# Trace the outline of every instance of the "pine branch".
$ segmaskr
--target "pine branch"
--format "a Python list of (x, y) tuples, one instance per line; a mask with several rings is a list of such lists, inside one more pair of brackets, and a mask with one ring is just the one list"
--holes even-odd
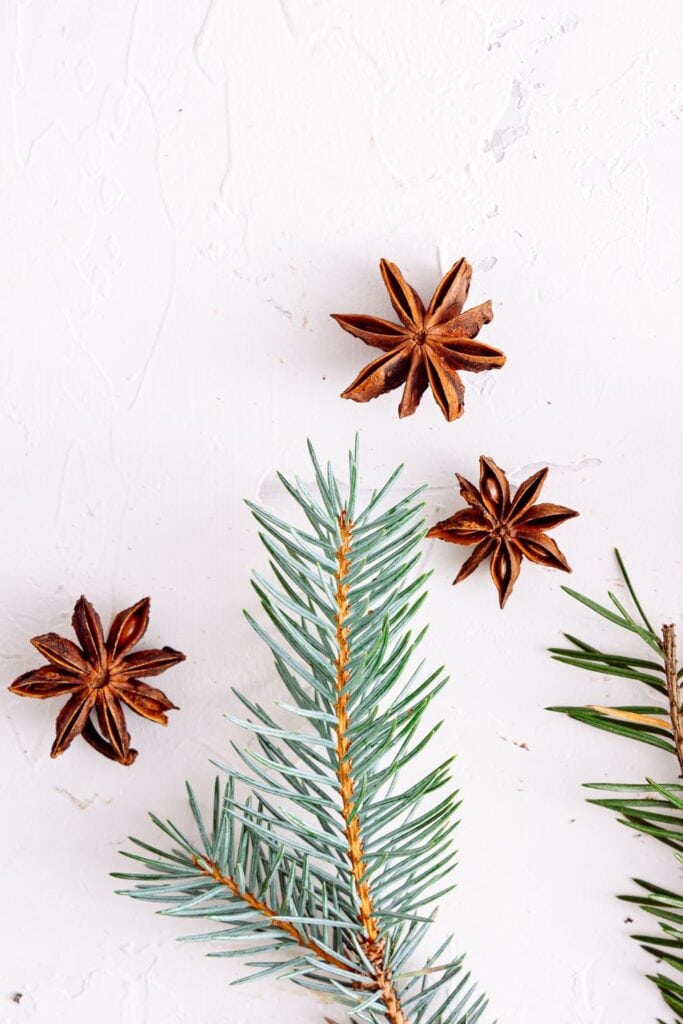
[(191, 839), (172, 824), (152, 818), (170, 843), (163, 849), (132, 839), (137, 850), (124, 853), (142, 866), (139, 872), (116, 875), (136, 883), (126, 894), (165, 905), (161, 913), (207, 921), (210, 930), (189, 939), (231, 944), (208, 955), (244, 957), (253, 977), (280, 976), (335, 997), (359, 1024), (475, 1024), (485, 1010), (485, 998), (476, 996), (461, 958), (448, 959), (446, 943), (420, 967), (413, 966), (417, 948), (429, 929), (436, 901), (449, 888), (446, 875), (454, 860), (452, 840), (458, 797), (450, 787), (450, 761), (435, 767), (425, 777), (403, 785), (402, 769), (419, 756), (436, 730), (421, 731), (422, 716), (446, 682), (441, 670), (426, 676), (410, 664), (423, 633), (413, 637), (407, 627), (424, 600), (426, 576), (414, 573), (424, 529), (418, 492), (390, 503), (396, 472), (357, 513), (358, 450), (350, 454), (348, 487), (343, 498), (330, 466), (324, 471), (310, 448), (315, 481), (313, 494), (298, 480), (280, 479), (308, 525), (296, 526), (251, 505), (270, 562), (271, 580), (255, 574), (253, 583), (271, 630), (246, 615), (259, 636), (268, 644), (288, 698), (272, 713), (236, 691), (246, 716), (231, 719), (246, 730), (252, 744), (235, 747), (237, 763), (220, 766), (227, 782), (216, 782), (211, 823), (206, 825), (190, 787), (188, 795), (197, 835)]
[[(663, 625), (660, 637), (656, 634), (637, 596), (618, 550), (616, 555), (620, 570), (640, 621), (630, 614), (613, 594), (608, 594), (614, 610), (599, 604), (565, 587), (567, 593), (599, 616), (637, 636), (641, 642), (656, 654), (656, 659), (607, 653), (569, 634), (564, 634), (572, 647), (550, 649), (554, 660), (589, 671), (639, 682), (659, 696), (661, 703), (654, 705), (607, 707), (602, 705), (548, 708), (597, 728), (659, 747), (675, 756), (677, 776), (683, 777), (683, 710), (681, 704), (681, 671), (678, 666), (674, 625)], [(650, 835), (674, 850), (678, 860), (683, 864), (683, 785), (678, 783), (662, 784), (647, 779), (645, 784), (588, 784), (588, 789), (619, 794), (589, 801), (617, 813), (619, 821), (643, 834)], [(683, 896), (636, 879), (642, 893), (619, 898), (636, 905), (657, 919), (660, 929), (658, 935), (633, 935), (645, 950), (675, 972), (683, 972)], [(676, 1024), (683, 1023), (683, 983), (664, 973), (647, 976), (655, 983), (668, 1006), (676, 1015)]]

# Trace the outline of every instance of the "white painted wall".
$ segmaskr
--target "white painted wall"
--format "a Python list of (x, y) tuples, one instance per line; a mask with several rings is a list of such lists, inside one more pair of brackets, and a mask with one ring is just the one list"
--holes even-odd
[[(127, 833), (151, 836), (146, 809), (184, 819), (183, 779), (208, 790), (211, 756), (224, 756), (233, 731), (222, 715), (234, 709), (233, 684), (269, 702), (279, 692), (268, 656), (239, 613), (256, 607), (248, 572), (265, 561), (242, 497), (284, 504), (273, 492), (274, 469), (305, 472), (305, 435), (340, 462), (356, 430), (361, 430), (367, 486), (406, 459), (406, 484), (428, 482), (431, 518), (459, 506), (453, 473), (473, 475), (479, 453), (489, 453), (519, 481), (533, 465), (552, 464), (547, 497), (582, 510), (558, 535), (579, 588), (599, 596), (616, 577), (610, 548), (618, 541), (657, 621), (678, 619), (681, 575), (681, 396), (683, 11), (675, 0), (646, 5), (578, 0), (339, 2), (320, 0), (62, 2), (5, 0), (0, 6), (1, 365), (0, 452), (3, 485), (0, 641), (5, 682), (38, 663), (27, 639), (48, 629), (67, 630), (72, 603), (84, 591), (107, 617), (146, 593), (154, 596), (150, 640), (180, 647), (189, 660), (162, 680), (181, 708), (165, 731), (136, 718), (131, 727), (141, 756), (131, 770), (104, 761), (80, 741), (58, 762), (48, 757), (57, 705), (0, 697), (1, 868), (0, 1017), (1, 1024), (135, 1024), (320, 1023), (324, 1009), (314, 996), (283, 983), (229, 989), (240, 968), (174, 942), (187, 928), (115, 895), (109, 876)], [(528, 565), (503, 615), (485, 571), (453, 590), (460, 552), (441, 544), (424, 548), (434, 575), (425, 616), (431, 623), (426, 654), (434, 665), (445, 659), (454, 678), (438, 709), (449, 720), (430, 757), (458, 751), (457, 774), (464, 798), (458, 890), (444, 904), (440, 928), (454, 927), (498, 1019), (507, 1024), (629, 1024), (666, 1016), (644, 974), (653, 964), (627, 937), (626, 909), (613, 898), (635, 874), (678, 885), (671, 857), (582, 802), (581, 781), (670, 778), (670, 759), (591, 732), (544, 712), (545, 704), (608, 699), (630, 690), (553, 665), (543, 651), (564, 627), (600, 638), (600, 628), (559, 592), (560, 576)], [(372, 353), (328, 319), (329, 311), (390, 312), (375, 268), (380, 255), (394, 259), (423, 292), (461, 254), (475, 264), (472, 300), (494, 299), (496, 318), (484, 336), (509, 354), (505, 370), (468, 382), (466, 417), (448, 426), (427, 397), (415, 418), (397, 421), (397, 394), (362, 407), (336, 397)]]

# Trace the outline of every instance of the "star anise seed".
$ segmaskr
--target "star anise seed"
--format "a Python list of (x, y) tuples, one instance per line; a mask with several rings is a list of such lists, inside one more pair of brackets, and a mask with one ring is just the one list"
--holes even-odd
[[(177, 708), (161, 690), (151, 687), (138, 678), (158, 675), (184, 659), (185, 655), (169, 647), (130, 653), (145, 633), (149, 622), (150, 598), (145, 598), (116, 616), (105, 641), (101, 620), (91, 603), (81, 596), (74, 609), (72, 625), (80, 646), (54, 632), (35, 637), (30, 641), (50, 664), (23, 674), (10, 685), (10, 691), (19, 695), (40, 699), (70, 695), (57, 717), (56, 736), (50, 755), (55, 758), (65, 751), (79, 734), (100, 753), (124, 765), (131, 765), (138, 754), (131, 746), (122, 705), (159, 724), (167, 725), (166, 711)], [(96, 717), (98, 730), (91, 715)]]
[(454, 582), (458, 583), (471, 574), (485, 558), (490, 557), (490, 572), (498, 592), (500, 607), (504, 606), (519, 575), (523, 559), (567, 572), (572, 572), (565, 557), (556, 544), (545, 532), (580, 514), (566, 507), (548, 503), (536, 503), (548, 473), (548, 467), (542, 469), (523, 482), (512, 498), (506, 475), (491, 458), (481, 456), (480, 461), (480, 482), (478, 488), (459, 474), (460, 493), (469, 506), (432, 527), (426, 536), (461, 545), (477, 545), (463, 564)]
[(425, 391), (429, 386), (445, 418), (451, 422), (461, 416), (464, 410), (464, 390), (459, 371), (478, 372), (504, 366), (506, 356), (499, 350), (474, 340), (481, 327), (494, 318), (490, 300), (463, 313), (473, 269), (465, 259), (458, 260), (440, 281), (426, 309), (420, 297), (406, 281), (395, 264), (383, 259), (379, 262), (381, 275), (401, 324), (366, 315), (331, 314), (341, 327), (370, 346), (381, 349), (383, 354), (364, 368), (341, 396), (360, 402), (366, 402), (405, 384), (398, 414), (402, 418), (414, 414)]

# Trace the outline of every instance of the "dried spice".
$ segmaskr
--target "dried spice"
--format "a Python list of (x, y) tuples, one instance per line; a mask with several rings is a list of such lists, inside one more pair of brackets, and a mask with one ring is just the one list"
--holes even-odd
[(576, 516), (577, 512), (563, 506), (547, 503), (536, 503), (548, 473), (547, 467), (534, 474), (521, 484), (512, 499), (507, 477), (491, 458), (482, 456), (480, 460), (480, 478), (479, 489), (459, 474), (460, 493), (469, 506), (432, 527), (426, 536), (461, 545), (477, 545), (462, 566), (454, 582), (464, 581), (489, 555), (491, 575), (498, 592), (500, 607), (504, 606), (518, 577), (523, 559), (567, 572), (572, 572), (565, 557), (556, 544), (545, 532)]
[[(53, 758), (64, 752), (79, 734), (100, 753), (124, 765), (131, 765), (138, 754), (131, 747), (122, 704), (157, 724), (167, 725), (166, 712), (176, 707), (163, 692), (142, 682), (139, 677), (156, 676), (183, 660), (185, 655), (169, 647), (130, 653), (146, 632), (149, 620), (150, 598), (145, 598), (116, 616), (105, 641), (100, 616), (83, 595), (75, 606), (71, 624), (81, 646), (52, 632), (35, 637), (30, 641), (50, 664), (24, 674), (11, 684), (10, 691), (23, 696), (42, 699), (70, 694), (69, 699), (58, 715), (55, 740), (51, 752)], [(92, 719), (91, 714), (96, 716), (99, 732)]]
[(474, 340), (481, 327), (494, 318), (490, 300), (463, 313), (473, 269), (465, 259), (458, 260), (440, 281), (426, 309), (420, 297), (406, 281), (396, 265), (384, 259), (380, 263), (380, 271), (394, 309), (400, 320), (400, 324), (367, 315), (331, 314), (341, 327), (370, 346), (381, 349), (384, 354), (366, 366), (341, 396), (360, 402), (366, 402), (405, 384), (398, 412), (401, 418), (414, 414), (428, 385), (447, 421), (454, 421), (464, 412), (464, 390), (459, 371), (478, 372), (504, 366), (506, 356), (499, 350)]

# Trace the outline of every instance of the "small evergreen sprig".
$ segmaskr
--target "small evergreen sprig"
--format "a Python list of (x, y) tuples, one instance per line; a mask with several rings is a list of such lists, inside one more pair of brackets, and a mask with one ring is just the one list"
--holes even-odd
[[(606, 653), (570, 634), (564, 634), (572, 647), (550, 649), (555, 660), (589, 671), (639, 682), (656, 695), (651, 703), (635, 706), (608, 707), (600, 705), (549, 708), (592, 726), (663, 749), (675, 757), (676, 776), (683, 775), (683, 720), (681, 700), (681, 680), (683, 672), (678, 666), (674, 625), (663, 625), (660, 635), (654, 630), (638, 598), (618, 551), (615, 551), (619, 569), (636, 611), (632, 616), (613, 593), (608, 593), (612, 608), (601, 605), (567, 587), (562, 587), (569, 595), (603, 618), (634, 635), (649, 650), (627, 655)], [(619, 795), (589, 801), (616, 812), (621, 822), (664, 843), (672, 849), (679, 863), (683, 863), (683, 785), (679, 782), (659, 783), (648, 778), (643, 784), (588, 784), (587, 788)], [(676, 1024), (683, 1024), (683, 986), (676, 976), (683, 972), (683, 895), (635, 878), (640, 893), (619, 897), (636, 905), (657, 919), (660, 931), (654, 935), (640, 934), (632, 936), (650, 953), (676, 973), (673, 977), (660, 971), (648, 976), (657, 986), (663, 998), (676, 1015)]]
[(192, 838), (168, 821), (151, 818), (171, 844), (162, 849), (133, 838), (137, 852), (126, 852), (143, 870), (115, 876), (137, 883), (126, 895), (169, 905), (160, 913), (208, 921), (210, 930), (191, 939), (231, 943), (209, 956), (246, 956), (251, 977), (282, 976), (335, 997), (357, 1021), (398, 1024), (476, 1024), (487, 1001), (475, 994), (460, 957), (449, 959), (447, 941), (417, 970), (411, 962), (429, 926), (434, 902), (450, 888), (445, 877), (454, 860), (452, 840), (458, 796), (450, 787), (450, 760), (416, 781), (401, 783), (402, 770), (420, 754), (438, 727), (419, 733), (422, 717), (446, 681), (441, 669), (426, 676), (410, 662), (424, 632), (413, 637), (406, 627), (424, 601), (426, 575), (414, 575), (425, 530), (417, 491), (392, 503), (387, 500), (400, 469), (358, 510), (358, 451), (349, 454), (349, 485), (343, 497), (329, 465), (324, 472), (309, 444), (317, 491), (279, 477), (309, 525), (302, 529), (250, 505), (270, 560), (273, 582), (255, 573), (254, 586), (273, 632), (246, 616), (270, 649), (288, 697), (274, 714), (235, 690), (247, 717), (233, 718), (257, 743), (235, 748), (241, 765), (222, 766), (227, 781), (215, 783), (211, 821), (206, 824), (190, 786), (187, 792), (198, 835)]

